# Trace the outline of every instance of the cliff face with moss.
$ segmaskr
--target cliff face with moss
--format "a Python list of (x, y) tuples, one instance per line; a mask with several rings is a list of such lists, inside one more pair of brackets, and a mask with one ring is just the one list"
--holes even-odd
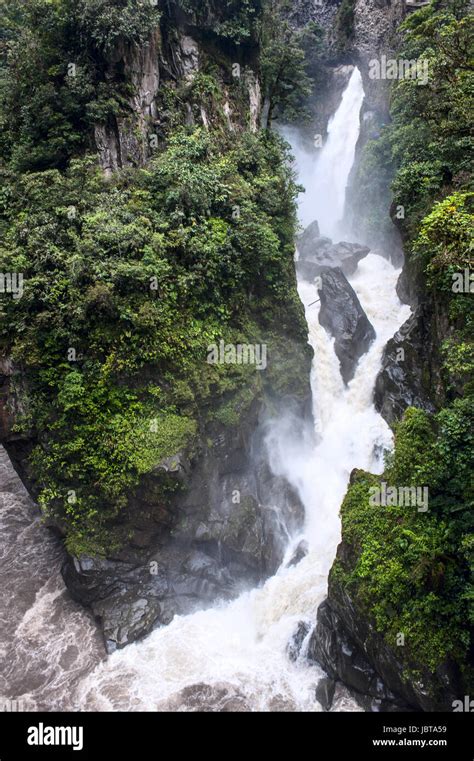
[[(309, 414), (311, 352), (294, 273), (295, 187), (282, 142), (274, 135), (257, 131), (261, 113), (259, 3), (161, 3), (148, 5), (125, 1), (36, 2), (7, 5), (1, 91), (10, 127), (3, 131), (1, 272), (21, 274), (25, 288), (20, 299), (6, 293), (1, 300), (1, 440), (23, 480), (38, 500), (47, 523), (64, 536), (70, 559), (63, 572), (70, 590), (101, 619), (110, 650), (126, 644), (196, 604), (235, 594), (243, 583), (256, 583), (277, 568), (282, 556), (282, 533), (301, 522), (301, 505), (287, 484), (270, 474), (263, 443), (264, 422), (281, 404), (292, 405), (297, 417)], [(221, 343), (265, 347), (265, 365), (208, 363), (209, 347)]]
[[(341, 511), (343, 539), (330, 575), (328, 600), (321, 606), (309, 653), (334, 677), (345, 681), (369, 710), (453, 710), (453, 701), (472, 691), (473, 497), (472, 471), (474, 463), (473, 393), (472, 176), (467, 163), (472, 77), (468, 57), (473, 21), (466, 2), (437, 2), (411, 15), (401, 28), (397, 58), (426, 61), (429, 67), (429, 83), (421, 87), (416, 80), (401, 80), (392, 87), (390, 123), (363, 147), (356, 171), (359, 200), (353, 203), (368, 233), (379, 231), (389, 207), (403, 241), (406, 259), (399, 285), (399, 296), (414, 307), (412, 316), (388, 344), (375, 391), (375, 404), (395, 430), (395, 447), (381, 478), (355, 470)], [(371, 499), (374, 489), (426, 489), (427, 509), (397, 499), (377, 506)]]
[[(40, 504), (45, 521), (63, 537), (70, 556), (62, 572), (70, 590), (101, 619), (109, 649), (121, 647), (195, 606), (234, 595), (247, 583), (256, 584), (279, 566), (286, 533), (302, 524), (302, 505), (287, 483), (270, 473), (265, 450), (265, 422), (283, 406), (302, 425), (310, 416), (310, 355), (303, 309), (296, 292), (294, 257), (296, 188), (283, 142), (268, 129), (276, 115), (293, 121), (306, 105), (322, 135), (339, 101), (352, 64), (360, 65), (366, 91), (360, 142), (348, 200), (358, 230), (396, 259), (403, 241), (406, 259), (398, 291), (415, 313), (386, 347), (374, 403), (395, 430), (395, 448), (382, 477), (355, 471), (341, 512), (343, 537), (309, 652), (333, 677), (347, 682), (368, 709), (446, 709), (472, 689), (469, 629), (472, 618), (472, 418), (473, 324), (471, 270), (472, 180), (467, 160), (470, 86), (468, 4), (462, 0), (437, 0), (400, 25), (405, 10), (402, 0), (325, 0), (321, 3), (274, 0), (166, 0), (148, 4), (130, 0), (7, 0), (1, 41), (2, 153), (1, 229), (0, 438), (23, 480)], [(369, 61), (391, 53), (403, 58), (428, 60), (429, 83), (370, 79)], [(371, 503), (371, 494), (383, 486), (428, 489), (428, 509)], [(265, 346), (265, 364), (208, 363), (210, 346)]]

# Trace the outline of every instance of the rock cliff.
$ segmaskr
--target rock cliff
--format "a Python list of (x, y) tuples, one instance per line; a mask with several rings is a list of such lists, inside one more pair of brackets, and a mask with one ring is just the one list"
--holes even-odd
[[(303, 511), (300, 500), (285, 481), (271, 474), (263, 441), (265, 425), (281, 404), (293, 408), (296, 420), (310, 420), (311, 413), (309, 376), (311, 363), (302, 305), (298, 302), (290, 236), (283, 288), (293, 297), (300, 325), (287, 330), (276, 320), (266, 316), (260, 327), (282, 350), (271, 354), (263, 382), (242, 380), (241, 386), (226, 391), (217, 387), (211, 410), (208, 401), (197, 410), (196, 433), (188, 444), (144, 469), (137, 487), (128, 489), (124, 505), (109, 522), (107, 531), (118, 539), (115, 550), (104, 553), (71, 553), (62, 571), (73, 597), (90, 607), (101, 623), (109, 651), (124, 646), (149, 632), (155, 626), (169, 623), (174, 615), (236, 595), (245, 585), (255, 585), (275, 571), (283, 556), (285, 537), (302, 525)], [(239, 46), (218, 29), (231, 22), (232, 10), (223, 10), (218, 2), (206, 6), (208, 11), (183, 12), (181, 3), (170, 3), (144, 45), (119, 39), (107, 54), (103, 85), (122, 94), (121, 110), (96, 121), (93, 132), (100, 168), (110, 178), (142, 168), (165, 147), (168, 134), (176, 125), (241, 135), (254, 134), (260, 124), (261, 94), (258, 73), (258, 42), (252, 37)], [(31, 454), (35, 447), (48, 451), (47, 433), (38, 431), (28, 409), (32, 380), (23, 366), (6, 355), (0, 365), (0, 438), (16, 469), (35, 498), (45, 485), (31, 470)], [(169, 387), (169, 380), (150, 366), (145, 370), (147, 383)], [(49, 515), (46, 522), (63, 537), (68, 537), (66, 521)], [(250, 287), (245, 295), (246, 308), (252, 313), (254, 296)], [(120, 384), (136, 384), (136, 378), (121, 377)], [(284, 247), (284, 233), (271, 241)], [(208, 92), (217, 87), (218, 99)], [(271, 298), (265, 314), (271, 315)]]

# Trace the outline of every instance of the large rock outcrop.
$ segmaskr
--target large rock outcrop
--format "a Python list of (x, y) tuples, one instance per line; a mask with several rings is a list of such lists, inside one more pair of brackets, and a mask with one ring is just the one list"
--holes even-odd
[(320, 324), (335, 338), (335, 352), (340, 362), (342, 378), (346, 384), (353, 378), (358, 363), (361, 358), (368, 350), (371, 344), (375, 340), (376, 334), (363, 309), (356, 294), (340, 268), (321, 268), (322, 286), (320, 290), (321, 306), (319, 317)]
[(297, 247), (300, 257), (297, 263), (297, 270), (302, 277), (312, 283), (315, 277), (321, 274), (323, 268), (334, 268), (339, 267), (348, 278), (356, 272), (359, 262), (369, 254), (371, 249), (360, 244), (343, 241), (336, 244), (329, 238), (320, 235), (318, 222), (314, 220), (297, 240)]
[[(366, 710), (375, 712), (410, 710), (411, 706), (404, 700), (392, 692), (383, 681), (369, 660), (365, 651), (356, 641), (351, 631), (347, 629), (341, 617), (326, 599), (318, 609), (316, 628), (311, 636), (307, 653), (309, 659), (318, 662), (325, 670), (333, 681), (340, 680), (350, 689), (351, 693)], [(388, 665), (389, 661), (386, 657), (383, 662)], [(396, 664), (400, 670), (400, 664)]]
[(117, 556), (110, 558), (70, 557), (63, 569), (64, 578), (73, 596), (90, 607), (101, 623), (109, 651), (122, 647), (147, 633), (155, 626), (169, 623), (175, 615), (188, 613), (198, 606), (202, 608), (220, 599), (233, 598), (246, 586), (255, 585), (276, 571), (283, 558), (286, 536), (301, 528), (304, 517), (303, 505), (288, 483), (272, 474), (267, 463), (261, 437), (264, 427), (258, 427), (258, 418), (264, 409), (257, 403), (237, 427), (231, 430), (218, 425), (210, 426), (205, 433), (206, 443), (197, 458), (175, 457), (161, 466), (169, 488), (179, 490), (171, 501), (162, 498), (163, 481), (158, 472), (145, 478), (120, 519), (130, 533), (130, 540)]
[[(266, 329), (279, 336), (284, 353), (272, 368), (275, 354), (269, 359), (269, 381), (243, 382), (237, 390), (217, 393), (212, 410), (200, 406), (193, 443), (139, 476), (138, 485), (129, 486), (116, 517), (111, 517), (105, 529), (115, 541), (106, 543), (107, 550), (92, 558), (89, 543), (74, 550), (79, 556), (69, 555), (63, 567), (64, 580), (75, 599), (90, 607), (102, 626), (110, 652), (147, 634), (153, 627), (169, 623), (174, 616), (238, 594), (245, 586), (255, 586), (275, 571), (281, 562), (287, 535), (302, 527), (303, 506), (287, 482), (271, 473), (263, 444), (266, 420), (279, 403), (294, 404), (297, 420), (311, 418), (311, 392), (309, 380), (312, 353), (306, 342), (303, 311), (300, 304), (301, 326), (284, 331), (269, 320)], [(108, 58), (105, 76), (111, 87), (125, 80), (129, 99), (123, 112), (96, 124), (94, 132), (99, 162), (105, 174), (145, 164), (155, 150), (161, 148), (171, 119), (183, 124), (245, 132), (258, 129), (261, 111), (261, 94), (252, 42), (239, 48), (217, 38), (214, 28), (224, 9), (215, 1), (215, 13), (200, 19), (178, 12), (175, 4), (143, 47), (119, 42)], [(30, 455), (40, 438), (28, 413), (28, 379), (24, 370), (5, 357), (0, 367), (0, 439), (33, 498), (42, 490), (30, 470)], [(193, 84), (202, 67), (211, 60), (221, 85), (219, 104), (193, 91)], [(173, 113), (166, 105), (166, 84), (179, 83), (179, 97)], [(290, 246), (287, 286), (298, 300)], [(48, 518), (52, 528), (64, 538), (69, 534), (61, 518)], [(234, 61), (242, 61), (241, 82), (237, 85), (232, 73)]]
[[(196, 18), (191, 14), (186, 14), (174, 4), (169, 7), (161, 27), (154, 30), (145, 44), (141, 45), (120, 41), (109, 54), (104, 76), (109, 86), (120, 87), (124, 77), (128, 84), (126, 107), (121, 112), (95, 124), (94, 138), (101, 168), (109, 175), (121, 168), (143, 166), (163, 143), (170, 116), (169, 104), (161, 96), (165, 88), (178, 82), (182, 83), (181, 104), (183, 118), (188, 125), (201, 125), (207, 129), (224, 115), (229, 129), (239, 131), (249, 128), (254, 132), (259, 128), (262, 105), (261, 85), (257, 74), (255, 43), (249, 43), (241, 49), (235, 46), (230, 63), (225, 64), (225, 57), (231, 52), (227, 49), (216, 68), (216, 43), (213, 28), (221, 12), (224, 20), (226, 11), (217, 5), (204, 17)], [(219, 72), (223, 97), (222, 114), (210, 113), (207, 102), (193, 96), (193, 84), (198, 74), (211, 62)], [(243, 86), (236, 89), (232, 69), (232, 61), (243, 62), (239, 78)]]
[[(327, 68), (329, 87), (323, 89), (322, 100), (333, 101), (334, 96), (339, 97), (341, 91), (336, 82), (338, 76), (336, 72), (355, 64), (359, 66), (363, 77), (366, 100), (364, 108), (364, 118), (368, 127), (385, 122), (388, 116), (390, 81), (370, 77), (370, 61), (384, 54), (389, 56), (396, 49), (398, 37), (398, 29), (406, 14), (406, 0), (354, 0), (351, 8), (341, 0), (296, 0), (288, 12), (290, 19), (294, 25), (301, 28), (310, 22), (316, 23), (324, 32), (325, 61)], [(320, 104), (316, 111), (320, 113), (324, 111)], [(334, 113), (334, 108), (328, 115)]]
[[(375, 406), (389, 424), (392, 425), (403, 416), (406, 409), (411, 406), (418, 407), (434, 413), (451, 399), (462, 395), (462, 379), (452, 372), (448, 383), (444, 365), (443, 346), (453, 338), (455, 326), (449, 318), (448, 305), (441, 299), (436, 297), (423, 285), (412, 280), (405, 300), (412, 300), (413, 289), (419, 288), (415, 293), (416, 299), (414, 311), (408, 320), (388, 343), (384, 352), (381, 369), (376, 381), (374, 396)], [(408, 278), (414, 269), (407, 262), (401, 281), (403, 283), (408, 272)]]
[[(298, 496), (284, 479), (274, 475), (270, 469), (264, 439), (270, 414), (266, 397), (257, 392), (251, 406), (240, 409), (236, 399), (233, 406), (239, 420), (230, 425), (215, 420), (205, 423), (191, 451), (183, 451), (161, 462), (154, 470), (142, 477), (138, 488), (129, 494), (127, 505), (108, 529), (121, 538), (120, 549), (107, 557), (68, 556), (63, 566), (63, 577), (73, 598), (90, 608), (102, 627), (107, 648), (111, 652), (144, 636), (156, 626), (168, 624), (176, 614), (184, 614), (222, 599), (235, 597), (246, 587), (256, 585), (275, 572), (282, 562), (288, 535), (299, 532), (304, 522), (304, 509)], [(0, 380), (0, 437), (17, 471), (34, 497), (39, 489), (30, 469), (30, 453), (38, 442), (33, 430), (16, 430), (17, 416), (26, 414), (21, 402), (26, 398), (22, 373), (9, 361), (2, 361)], [(304, 420), (310, 421), (310, 393), (309, 378), (311, 353), (304, 350), (293, 355), (293, 364), (299, 365), (302, 381), (297, 388), (287, 384), (286, 410), (292, 407), (298, 430)], [(48, 518), (48, 525), (59, 535), (65, 534), (62, 525)], [(274, 415), (276, 398), (271, 401)]]
[(354, 7), (354, 23), (352, 45), (363, 78), (366, 97), (363, 114), (366, 129), (387, 121), (389, 117), (389, 104), (390, 82), (386, 79), (374, 78), (370, 76), (370, 62), (384, 55), (390, 58), (395, 52), (399, 38), (398, 29), (406, 14), (406, 7), (405, 0), (355, 0)]
[[(465, 686), (455, 665), (447, 662), (434, 673), (429, 672), (426, 667), (413, 663), (413, 669), (418, 672), (417, 679), (412, 678), (396, 652), (376, 630), (375, 623), (352, 595), (350, 589), (342, 583), (334, 565), (329, 578), (328, 598), (321, 605), (318, 611), (317, 621), (308, 649), (308, 657), (318, 662), (332, 678), (339, 679), (348, 686), (364, 708), (373, 711), (419, 710), (428, 712), (443, 711), (452, 711), (453, 701), (465, 694)], [(350, 572), (357, 560), (357, 548), (347, 544), (344, 538), (338, 549), (336, 562), (346, 571)]]
[(432, 377), (426, 362), (427, 358), (426, 353), (429, 336), (429, 329), (423, 318), (422, 310), (418, 309), (388, 343), (383, 355), (382, 368), (376, 380), (374, 396), (375, 406), (387, 422), (391, 425), (402, 417), (406, 409), (411, 406), (421, 408), (432, 413), (436, 410), (432, 400), (433, 390), (437, 380)]
[(340, 363), (342, 378), (346, 384), (353, 379), (358, 362), (367, 351), (376, 336), (375, 332), (366, 315), (354, 290), (346, 278), (356, 273), (359, 262), (371, 251), (368, 247), (356, 243), (342, 242), (334, 244), (330, 238), (320, 235), (319, 222), (313, 221), (296, 240), (299, 257), (296, 265), (298, 274), (308, 282), (317, 283), (321, 302), (319, 322), (335, 340), (335, 351)]

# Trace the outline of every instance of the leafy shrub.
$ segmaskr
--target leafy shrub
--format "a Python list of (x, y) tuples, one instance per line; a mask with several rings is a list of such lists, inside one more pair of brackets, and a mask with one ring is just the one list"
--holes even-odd
[[(423, 667), (433, 671), (449, 659), (456, 662), (467, 679), (472, 677), (469, 667), (470, 623), (473, 619), (473, 570), (472, 536), (473, 526), (472, 506), (474, 495), (471, 475), (474, 464), (474, 414), (472, 406), (467, 400), (459, 400), (433, 418), (420, 410), (410, 409), (396, 430), (396, 445), (382, 478), (360, 473), (348, 492), (342, 508), (343, 534), (345, 544), (351, 548), (353, 560), (350, 564), (337, 563), (333, 572), (336, 579), (350, 588), (361, 606), (375, 622), (377, 629), (394, 648), (397, 644), (397, 636), (401, 631), (405, 636), (405, 648), (397, 648), (398, 655), (413, 672)], [(409, 506), (370, 506), (370, 489), (382, 480), (392, 486), (425, 485), (429, 490), (429, 510), (424, 514)]]
[[(168, 147), (143, 170), (131, 170), (106, 181), (90, 158), (73, 161), (68, 170), (5, 175), (6, 204), (2, 224), (5, 236), (0, 255), (0, 271), (24, 273), (25, 295), (18, 301), (2, 299), (1, 345), (3, 353), (10, 353), (28, 380), (28, 406), (39, 443), (33, 455), (34, 470), (42, 487), (41, 502), (45, 511), (59, 517), (84, 546), (88, 535), (105, 548), (106, 527), (138, 483), (139, 477), (197, 437), (196, 419), (204, 420), (204, 410), (243, 386), (255, 396), (260, 393), (256, 370), (207, 365), (207, 346), (223, 337), (232, 342), (275, 342), (275, 355), (287, 351), (267, 329), (277, 321), (283, 332), (305, 344), (306, 327), (295, 289), (287, 287), (293, 280), (294, 197), (297, 191), (285, 162), (283, 142), (275, 135), (244, 135), (230, 144), (200, 128), (190, 132), (182, 129), (170, 135)], [(69, 490), (76, 491), (77, 502), (68, 503)], [(157, 431), (149, 429), (153, 420), (158, 420)]]

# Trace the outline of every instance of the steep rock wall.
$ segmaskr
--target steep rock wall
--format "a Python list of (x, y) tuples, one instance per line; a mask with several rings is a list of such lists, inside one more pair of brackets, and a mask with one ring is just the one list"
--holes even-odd
[[(280, 335), (286, 345), (286, 358), (272, 368), (275, 383), (238, 389), (245, 392), (245, 404), (237, 391), (217, 403), (215, 412), (226, 406), (220, 421), (203, 410), (193, 445), (158, 463), (127, 496), (127, 503), (111, 527), (120, 538), (119, 549), (106, 557), (70, 556), (63, 568), (64, 579), (74, 597), (92, 609), (102, 626), (109, 651), (122, 647), (149, 632), (155, 626), (168, 623), (176, 615), (219, 599), (232, 597), (248, 584), (255, 585), (275, 571), (282, 559), (286, 537), (300, 526), (304, 516), (301, 502), (286, 482), (270, 473), (263, 444), (266, 423), (280, 405), (293, 406), (296, 420), (311, 418), (309, 374), (312, 356), (303, 330), (291, 335)], [(255, 43), (239, 48), (215, 34), (216, 15), (210, 14), (205, 23), (181, 12), (173, 9), (143, 47), (119, 43), (109, 57), (106, 78), (110, 86), (125, 80), (129, 97), (123, 112), (95, 125), (95, 139), (100, 166), (107, 176), (127, 168), (144, 166), (153, 152), (163, 147), (170, 119), (189, 126), (215, 127), (233, 132), (257, 131), (260, 122), (261, 98)], [(27, 418), (28, 380), (22, 367), (5, 358), (0, 368), (0, 438), (31, 495), (37, 496), (40, 487), (30, 470), (30, 452), (39, 442), (33, 423), (17, 427), (20, 417)], [(205, 63), (212, 63), (219, 79), (225, 107), (219, 109), (192, 88)], [(180, 97), (174, 111), (166, 103), (166, 89), (172, 82)], [(297, 300), (295, 270), (289, 273), (287, 286)], [(52, 528), (63, 537), (67, 532), (59, 520), (47, 519)], [(239, 61), (242, 65), (237, 88), (232, 67)], [(279, 335), (281, 326), (269, 323), (268, 330)]]

